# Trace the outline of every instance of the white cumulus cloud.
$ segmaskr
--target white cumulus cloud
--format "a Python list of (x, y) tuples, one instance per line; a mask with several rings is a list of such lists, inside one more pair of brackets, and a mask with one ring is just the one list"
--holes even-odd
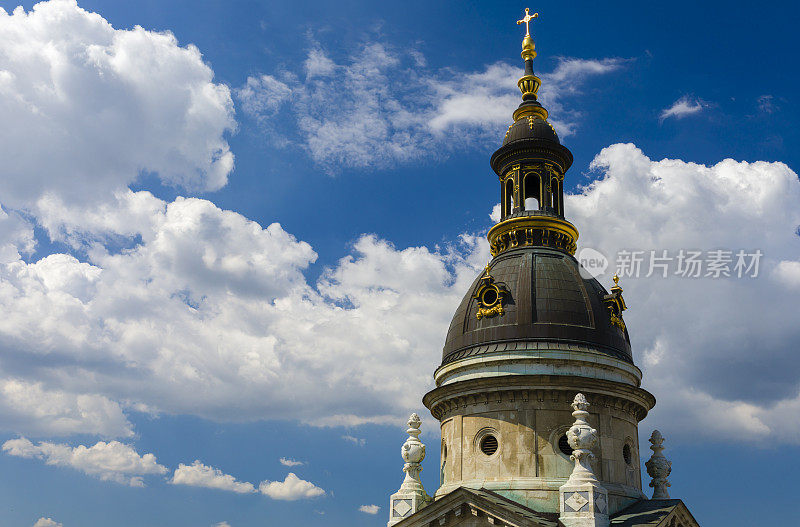
[(361, 512), (372, 515), (377, 515), (380, 510), (381, 507), (377, 505), (372, 504), (370, 505), (361, 505), (358, 510)]
[[(344, 256), (312, 282), (303, 274), (317, 258), (313, 248), (275, 223), (264, 226), (200, 198), (165, 200), (128, 187), (142, 171), (153, 172), (166, 184), (209, 190), (223, 186), (233, 163), (224, 135), (234, 128), (231, 98), (194, 46), (180, 47), (170, 33), (114, 29), (101, 16), (79, 9), (74, 1), (55, 0), (0, 15), (1, 156), (11, 160), (0, 167), (0, 334), (0, 426), (7, 431), (37, 436), (87, 433), (110, 437), (132, 437), (127, 410), (196, 415), (218, 421), (289, 418), (323, 426), (402, 422), (409, 411), (419, 411), (454, 309), (490, 256), (483, 237), (467, 235), (442, 248), (398, 247), (374, 235), (360, 236)], [(652, 419), (695, 435), (737, 430), (737, 439), (762, 438), (779, 430), (778, 441), (800, 442), (800, 429), (780, 417), (800, 409), (800, 363), (792, 354), (800, 339), (793, 315), (800, 272), (798, 237), (800, 190), (797, 174), (781, 163), (722, 161), (709, 167), (676, 159), (653, 161), (632, 145), (614, 145), (601, 151), (592, 165), (599, 179), (566, 200), (567, 215), (582, 232), (580, 241), (611, 256), (619, 250), (742, 249), (764, 252), (759, 279), (622, 279), (630, 308), (626, 314), (638, 363), (646, 370), (645, 385), (660, 398)], [(244, 108), (270, 121), (288, 110), (300, 116), (295, 133), (317, 162), (331, 166), (365, 166), (367, 157), (385, 163), (431, 155), (425, 144), (455, 126), (472, 142), (506, 124), (518, 98), (514, 85), (520, 70), (501, 63), (461, 75), (471, 83), (454, 85), (451, 72), (427, 71), (421, 58), (372, 43), (336, 64), (318, 48), (298, 72), (257, 78), (238, 93)], [(130, 446), (115, 442), (77, 447), (17, 439), (6, 448), (107, 479), (140, 485), (144, 474), (165, 472), (150, 453), (140, 457)], [(555, 111), (580, 79), (617, 70), (622, 61), (566, 59), (543, 77), (542, 100), (562, 118), (561, 133), (569, 133), (579, 117)], [(35, 244), (34, 223), (42, 226), (52, 239), (81, 249), (26, 261)], [(275, 494), (307, 484), (292, 474), (286, 481), (261, 484)], [(413, 61), (405, 88), (388, 80), (405, 61)], [(460, 103), (479, 105), (478, 120), (457, 113)], [(305, 111), (324, 99), (332, 110), (323, 114)], [(127, 459), (131, 468), (116, 470), (112, 458)], [(722, 408), (730, 419), (711, 419)]]
[[(656, 395), (658, 403), (651, 419), (655, 426), (689, 439), (736, 431), (736, 439), (758, 439), (779, 433), (780, 441), (800, 443), (800, 426), (780, 417), (800, 407), (800, 363), (794, 355), (800, 340), (800, 330), (795, 319), (797, 272), (800, 267), (800, 207), (800, 179), (783, 163), (723, 161), (709, 167), (672, 158), (654, 162), (632, 144), (616, 144), (602, 150), (592, 163), (600, 177), (576, 195), (565, 198), (566, 214), (581, 231), (580, 245), (598, 249), (612, 260), (605, 277), (607, 287), (620, 250), (643, 251), (640, 278), (621, 277), (629, 307), (625, 314), (636, 361), (646, 374), (642, 385)], [(670, 261), (667, 279), (657, 266), (648, 279), (651, 251), (661, 258), (665, 249), (674, 260), (681, 251), (701, 250), (705, 259), (709, 251), (731, 251), (730, 277), (712, 278), (704, 267), (701, 278), (677, 276), (677, 260)], [(762, 253), (758, 277), (738, 277), (734, 268), (739, 250)]]
[[(109, 435), (130, 436), (131, 428), (123, 413), (125, 408), (145, 408), (155, 412), (185, 413), (226, 420), (296, 417), (311, 423), (331, 425), (383, 422), (419, 407), (418, 396), (407, 391), (409, 379), (424, 388), (438, 359), (430, 350), (439, 347), (452, 312), (486, 256), (486, 242), (468, 236), (450, 248), (434, 251), (423, 248), (400, 249), (370, 235), (356, 241), (353, 252), (325, 272), (316, 284), (308, 284), (302, 271), (317, 258), (313, 250), (275, 224), (264, 228), (234, 212), (221, 210), (207, 200), (180, 198), (171, 203), (130, 192), (117, 209), (124, 218), (143, 201), (153, 216), (135, 226), (140, 243), (127, 251), (112, 253), (95, 243), (85, 262), (66, 254), (54, 254), (31, 264), (18, 260), (0, 267), (0, 306), (6, 315), (0, 321), (0, 343), (10, 361), (3, 364), (7, 389), (0, 392), (0, 411), (16, 417), (2, 424), (19, 433), (77, 433), (85, 422), (92, 425), (87, 431)], [(424, 313), (419, 310), (420, 298), (431, 308)], [(426, 366), (406, 372), (409, 362)], [(110, 212), (104, 227), (117, 224)], [(28, 404), (34, 396), (49, 405)], [(364, 368), (364, 357), (370, 357), (370, 368)]]
[(78, 394), (60, 390), (46, 390), (41, 383), (29, 382), (13, 379), (0, 379), (0, 415), (7, 430), (24, 431), (28, 433), (61, 436), (85, 433), (95, 434), (108, 437), (129, 437), (133, 435), (132, 426), (126, 417), (120, 404), (102, 395), (85, 393)]
[(63, 527), (63, 524), (56, 521), (48, 517), (42, 517), (37, 520), (33, 527)]
[(305, 464), (305, 462), (299, 461), (289, 458), (282, 457), (278, 460), (282, 465), (292, 467), (297, 466), (301, 466)]
[(300, 499), (305, 499), (317, 497), (325, 494), (324, 490), (310, 482), (299, 478), (295, 474), (290, 472), (286, 477), (284, 481), (272, 481), (264, 480), (259, 486), (259, 491), (263, 494), (273, 499), (279, 500), (292, 501)]
[[(237, 93), (244, 111), (257, 119), (272, 139), (283, 145), (294, 142), (304, 147), (316, 162), (333, 172), (345, 167), (381, 167), (423, 158), (441, 156), (455, 149), (495, 143), (511, 122), (511, 112), (521, 101), (516, 83), (522, 72), (521, 65), (515, 66), (500, 62), (472, 72), (434, 71), (426, 68), (420, 52), (396, 50), (381, 42), (370, 42), (354, 52), (341, 64), (334, 63), (320, 46), (309, 50), (304, 72), (281, 72), (250, 77)], [(541, 100), (558, 117), (552, 122), (561, 135), (574, 134), (580, 113), (566, 111), (561, 102), (565, 97), (579, 93), (579, 86), (587, 76), (607, 74), (623, 66), (621, 59), (588, 60), (571, 58), (561, 59), (554, 71), (542, 74)], [(315, 109), (324, 104), (327, 111), (320, 113)], [(286, 122), (293, 119), (296, 127), (287, 127)], [(404, 82), (394, 82), (400, 76)]]
[(0, 205), (0, 264), (13, 262), (19, 259), (24, 255), (30, 255), (36, 247), (33, 225), (17, 212), (4, 210)]
[(172, 33), (148, 31), (138, 26), (128, 30), (115, 29), (99, 15), (79, 8), (75, 0), (53, 0), (38, 3), (28, 13), (20, 6), (10, 13), (0, 10), (0, 119), (4, 124), (0, 131), (0, 194), (5, 207), (35, 209), (38, 201), (54, 194), (67, 203), (81, 204), (107, 198), (137, 179), (142, 171), (156, 174), (164, 183), (194, 190), (215, 190), (225, 185), (234, 160), (224, 135), (235, 128), (232, 100), (227, 86), (213, 83), (213, 72), (194, 45), (180, 47)]
[(143, 476), (164, 474), (168, 470), (163, 466), (158, 464), (154, 455), (150, 453), (140, 456), (131, 446), (114, 441), (110, 442), (101, 441), (90, 447), (82, 445), (75, 447), (49, 442), (34, 443), (22, 437), (6, 441), (2, 447), (3, 451), (12, 456), (45, 460), (45, 464), (72, 468), (105, 481), (111, 481), (132, 486), (144, 486)]
[[(352, 425), (365, 422), (402, 422), (403, 413), (419, 409), (419, 398), (430, 386), (444, 334), (458, 302), (489, 257), (484, 239), (467, 237), (451, 247), (433, 251), (423, 247), (401, 249), (371, 235), (358, 239), (349, 253), (311, 285), (302, 272), (317, 257), (312, 249), (275, 224), (266, 228), (204, 200), (182, 198), (170, 203), (160, 202), (149, 219), (138, 224), (141, 243), (130, 250), (112, 254), (95, 245), (87, 263), (67, 255), (54, 255), (29, 265), (20, 260), (0, 267), (0, 343), (15, 360), (2, 368), (19, 389), (61, 394), (65, 407), (52, 415), (83, 416), (77, 405), (77, 394), (95, 397), (98, 405), (96, 430), (123, 435), (131, 433), (122, 409), (139, 405), (154, 411), (191, 414), (219, 420), (293, 417), (319, 425)], [(763, 251), (759, 279), (622, 279), (630, 308), (626, 313), (638, 363), (646, 370), (645, 383), (660, 399), (653, 417), (672, 421), (676, 430), (714, 430), (703, 422), (715, 405), (731, 405), (744, 437), (760, 437), (777, 426), (777, 409), (797, 403), (799, 366), (790, 353), (798, 339), (790, 314), (796, 288), (800, 191), (796, 174), (780, 163), (748, 163), (726, 160), (710, 167), (677, 160), (652, 161), (632, 145), (615, 145), (598, 154), (593, 166), (600, 178), (566, 201), (567, 216), (581, 229), (580, 245), (592, 247), (611, 257), (620, 249), (663, 250), (731, 248)], [(55, 422), (33, 405), (15, 418), (10, 430), (41, 429)], [(786, 441), (800, 441), (799, 430), (782, 434)], [(78, 429), (79, 419), (62, 430)], [(54, 359), (64, 366), (53, 370)]]
[(699, 98), (686, 95), (677, 100), (670, 106), (662, 110), (659, 116), (660, 122), (670, 118), (680, 119), (700, 112), (709, 105)]
[(779, 262), (775, 269), (775, 277), (778, 282), (793, 288), (800, 289), (800, 261), (787, 260)]
[(173, 476), (169, 483), (176, 485), (183, 485), (209, 488), (228, 491), (243, 494), (256, 492), (253, 483), (237, 481), (235, 477), (224, 473), (220, 470), (203, 464), (199, 460), (195, 460), (191, 465), (179, 464), (179, 467), (174, 471)]

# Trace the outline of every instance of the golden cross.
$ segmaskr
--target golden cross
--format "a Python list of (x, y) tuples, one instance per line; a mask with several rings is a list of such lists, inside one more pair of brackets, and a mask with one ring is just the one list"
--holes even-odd
[(529, 8), (525, 8), (525, 15), (522, 19), (517, 21), (518, 25), (525, 23), (526, 27), (526, 36), (530, 36), (529, 29), (529, 22), (533, 19), (538, 17), (538, 12), (531, 15), (529, 13)]

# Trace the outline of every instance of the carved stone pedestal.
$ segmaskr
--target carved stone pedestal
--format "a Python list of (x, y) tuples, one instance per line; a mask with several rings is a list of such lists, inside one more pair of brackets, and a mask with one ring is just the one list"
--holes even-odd
[(390, 519), (386, 525), (390, 527), (424, 507), (431, 499), (423, 492), (406, 491), (400, 490), (390, 496)]
[(560, 520), (568, 527), (600, 527), (609, 525), (607, 492), (600, 484), (585, 483), (577, 485), (566, 484), (559, 488), (560, 508)]
[(566, 527), (609, 527), (608, 493), (597, 479), (592, 470), (590, 461), (593, 456), (591, 449), (597, 444), (597, 432), (587, 422), (589, 404), (584, 395), (578, 393), (572, 404), (574, 411), (572, 415), (577, 419), (567, 433), (568, 442), (573, 449), (571, 458), (576, 464), (567, 482), (559, 488), (559, 518)]

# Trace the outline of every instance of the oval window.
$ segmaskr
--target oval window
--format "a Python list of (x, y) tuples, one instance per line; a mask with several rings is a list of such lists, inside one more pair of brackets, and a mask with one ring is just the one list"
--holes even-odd
[(492, 435), (487, 435), (480, 441), (480, 449), (485, 455), (490, 456), (494, 454), (498, 449), (498, 441), (496, 437)]
[(495, 289), (490, 287), (486, 289), (483, 293), (481, 298), (482, 302), (485, 306), (489, 307), (493, 305), (497, 302), (498, 298), (498, 294)]
[(632, 465), (632, 454), (630, 446), (626, 443), (623, 447), (623, 456), (624, 462), (628, 465)]

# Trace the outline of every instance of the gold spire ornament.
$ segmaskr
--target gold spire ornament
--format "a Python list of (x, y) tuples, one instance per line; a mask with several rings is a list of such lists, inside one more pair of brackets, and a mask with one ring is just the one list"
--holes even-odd
[(530, 16), (529, 8), (525, 8), (525, 15), (522, 19), (517, 21), (517, 25), (525, 24), (526, 28), (526, 33), (523, 39), (522, 46), (522, 53), (521, 53), (523, 60), (531, 60), (536, 57), (535, 45), (533, 40), (530, 35), (529, 26), (530, 21), (539, 16), (538, 12)]
[[(619, 284), (619, 277), (617, 273), (615, 272), (612, 279), (615, 285), (610, 288), (611, 293), (618, 293), (621, 295), (622, 291), (623, 293), (623, 289)], [(622, 309), (624, 310), (628, 308), (625, 305), (623, 299), (622, 304)]]
[(604, 296), (604, 301), (609, 310), (611, 324), (618, 327), (624, 332), (626, 328), (625, 323), (622, 317), (622, 312), (628, 309), (622, 295), (623, 290), (621, 286), (619, 286), (619, 277), (616, 271), (612, 278), (614, 283), (610, 290), (610, 294)]
[(520, 24), (525, 23), (526, 27), (526, 37), (530, 37), (529, 26), (529, 22), (533, 19), (538, 17), (538, 12), (530, 16), (529, 8), (525, 8), (525, 15), (522, 19), (517, 21), (517, 25), (522, 25)]
[[(517, 25), (525, 24), (526, 28), (526, 33), (522, 42), (522, 50), (521, 55), (525, 63), (525, 74), (519, 79), (517, 84), (523, 96), (523, 101), (536, 101), (538, 90), (541, 84), (541, 80), (533, 73), (533, 60), (537, 54), (535, 50), (535, 44), (530, 34), (530, 21), (538, 17), (539, 13), (530, 14), (529, 8), (525, 8), (525, 15), (522, 19), (517, 21)], [(513, 114), (514, 122), (524, 117), (532, 117), (546, 120), (548, 116), (548, 112), (539, 104), (527, 104), (523, 103)]]

